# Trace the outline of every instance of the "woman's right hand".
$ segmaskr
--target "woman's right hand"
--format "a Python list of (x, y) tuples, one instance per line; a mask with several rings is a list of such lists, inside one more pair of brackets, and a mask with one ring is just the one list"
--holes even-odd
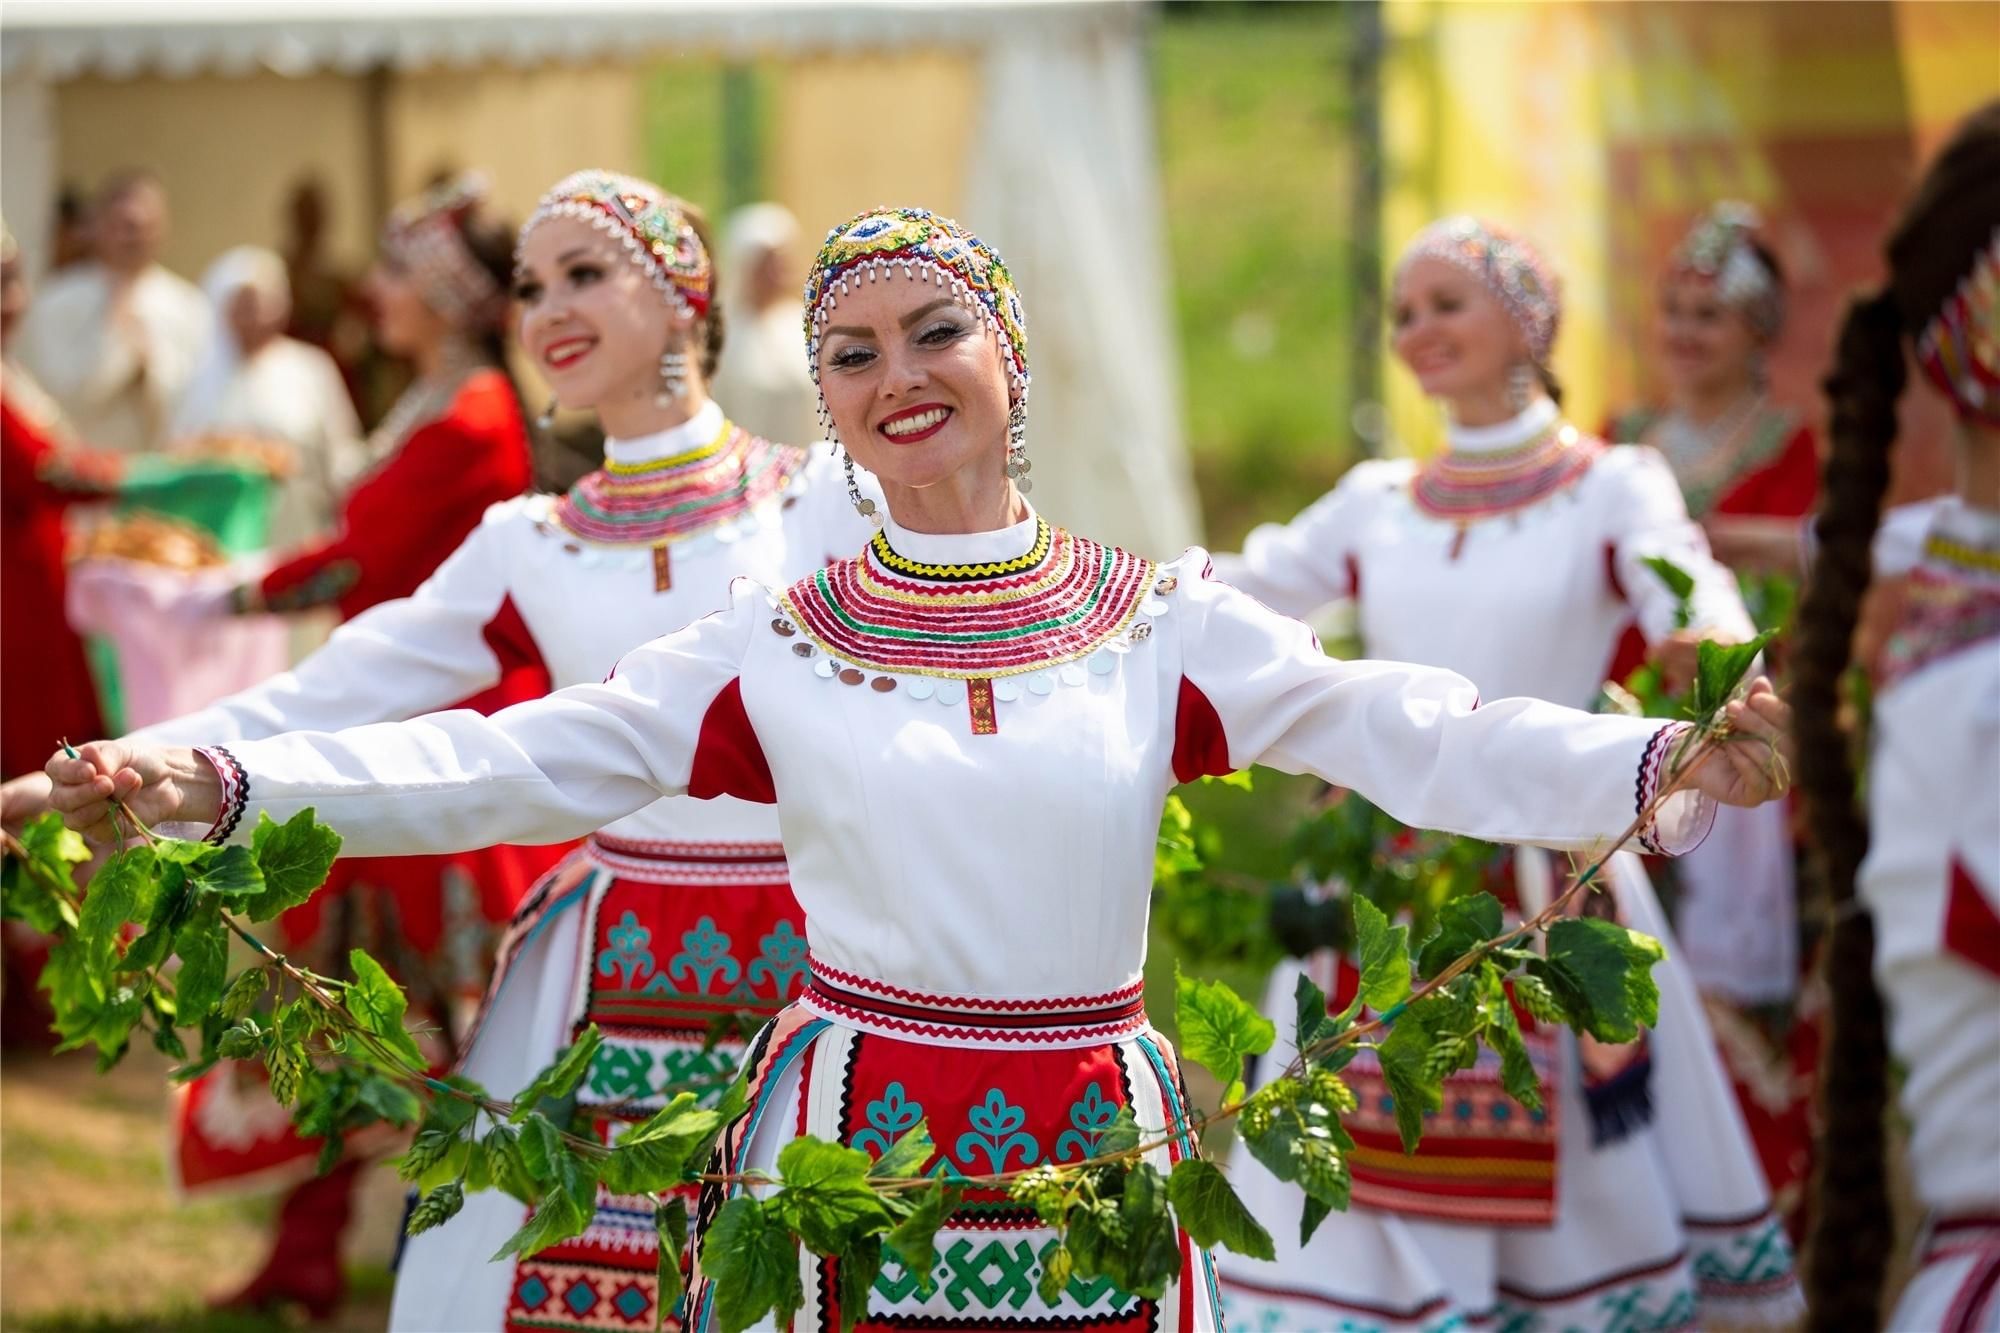
[(58, 751), (44, 768), (51, 784), (49, 806), (61, 813), (67, 825), (97, 843), (116, 845), (122, 836), (111, 821), (113, 802), (146, 827), (171, 820), (209, 825), (219, 817), (222, 783), (209, 761), (190, 748), (130, 744), (122, 741), (97, 741), (82, 746), (75, 759)]

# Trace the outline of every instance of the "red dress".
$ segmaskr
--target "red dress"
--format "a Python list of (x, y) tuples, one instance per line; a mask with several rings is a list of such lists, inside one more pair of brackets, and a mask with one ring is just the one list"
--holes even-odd
[(0, 393), (0, 645), (4, 645), (4, 668), (0, 668), (0, 776), (10, 777), (39, 770), (64, 736), (79, 742), (103, 735), (104, 727), (81, 640), (70, 628), (65, 613), (64, 510), (83, 495), (55, 484), (48, 475), (59, 449), (47, 430), (8, 397)]
[[(487, 507), (528, 490), (533, 474), (525, 426), (512, 386), (499, 371), (480, 369), (464, 380), (447, 409), (419, 427), (346, 498), (335, 534), (280, 562), (259, 585), (267, 606), (279, 611), (334, 604), (344, 619), (412, 592), (472, 533)], [(279, 919), (285, 949), (306, 951), (323, 969), (342, 967), (349, 948), (363, 947), (394, 974), (447, 1038), (462, 1028), (486, 988), (500, 933), (532, 886), (569, 848), (503, 845), (454, 855), (340, 859), (323, 889)], [(188, 1191), (300, 1177), (310, 1172), (319, 1144), (299, 1138), (269, 1099), (231, 1079), (206, 1076), (190, 1087), (177, 1108), (173, 1167), (179, 1186)], [(499, 623), (489, 632), (504, 672), (496, 685), (455, 705), (487, 713), (548, 693), (551, 681), (531, 645)], [(456, 1050), (440, 1049), (432, 1054), (450, 1064)]]

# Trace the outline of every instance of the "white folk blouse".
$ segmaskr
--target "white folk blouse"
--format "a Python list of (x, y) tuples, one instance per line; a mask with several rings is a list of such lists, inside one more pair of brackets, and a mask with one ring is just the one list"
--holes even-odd
[[(281, 820), (311, 806), (356, 855), (438, 852), (483, 844), (566, 840), (626, 817), (668, 794), (774, 803), (815, 959), (859, 976), (955, 995), (1040, 998), (1113, 991), (1140, 975), (1157, 824), (1165, 793), (1178, 781), (1259, 763), (1357, 788), (1404, 822), (1484, 838), (1591, 851), (1607, 848), (1655, 788), (1671, 727), (1520, 699), (1480, 700), (1470, 681), (1440, 668), (1326, 658), (1309, 630), (1212, 577), (1199, 549), (1163, 567), (1029, 520), (995, 532), (938, 536), (888, 526), (858, 559), (841, 561), (782, 592), (742, 579), (725, 609), (627, 654), (610, 677), (485, 717), (462, 711), (334, 733), (295, 733), (231, 746), (244, 774), (233, 837), (247, 838), (259, 811)], [(1675, 851), (1697, 840), (1713, 808), (1685, 792), (1668, 802), (1647, 841)]]

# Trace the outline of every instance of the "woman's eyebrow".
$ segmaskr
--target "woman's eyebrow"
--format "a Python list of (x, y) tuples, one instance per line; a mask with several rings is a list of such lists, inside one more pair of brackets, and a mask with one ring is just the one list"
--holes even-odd
[(899, 327), (906, 329), (925, 316), (943, 306), (958, 304), (953, 298), (945, 297), (936, 300), (906, 315), (899, 320)]

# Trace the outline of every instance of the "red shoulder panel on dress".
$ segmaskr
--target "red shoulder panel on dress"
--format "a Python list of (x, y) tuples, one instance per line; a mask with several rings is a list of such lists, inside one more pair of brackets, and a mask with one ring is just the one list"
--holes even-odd
[(1172, 763), (1177, 782), (1188, 782), (1203, 776), (1222, 776), (1234, 771), (1229, 759), (1227, 737), (1217, 710), (1193, 682), (1184, 676), (1180, 680), (1175, 725), (1175, 740)]
[(701, 724), (687, 793), (699, 799), (726, 795), (757, 803), (775, 804), (775, 787), (766, 756), (750, 722), (741, 697), (740, 679), (732, 679), (710, 704)]
[(1946, 950), (1995, 977), (2000, 977), (2000, 915), (1960, 858), (1954, 855), (1951, 862), (1943, 938)]

